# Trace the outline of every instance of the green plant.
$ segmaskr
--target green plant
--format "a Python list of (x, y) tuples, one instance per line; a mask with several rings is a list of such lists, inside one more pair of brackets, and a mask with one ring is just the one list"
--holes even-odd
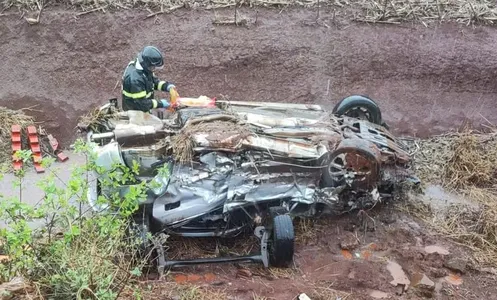
[[(89, 145), (80, 140), (75, 143), (75, 152), (85, 154), (86, 164), (75, 168), (68, 182), (61, 181), (52, 168), (53, 159), (44, 159), (43, 165), (51, 175), (37, 183), (44, 193), (43, 199), (35, 206), (26, 203), (23, 199), (22, 188), (25, 170), (16, 173), (17, 178), (16, 185), (19, 189), (19, 197), (4, 197), (0, 194), (0, 218), (7, 224), (0, 232), (0, 239), (4, 246), (4, 252), (11, 259), (0, 268), (1, 280), (8, 280), (15, 276), (23, 276), (38, 286), (38, 290), (50, 299), (116, 299), (133, 278), (140, 276), (142, 266), (146, 263), (146, 259), (136, 256), (141, 241), (129, 237), (131, 218), (137, 210), (139, 201), (144, 198), (146, 189), (155, 183), (139, 182), (134, 178), (140, 166), (134, 162), (132, 169), (122, 165), (116, 165), (109, 172), (98, 167)], [(106, 213), (95, 214), (87, 207), (87, 192), (91, 183), (87, 172), (103, 173), (105, 180), (100, 181), (102, 189), (112, 189), (122, 185), (128, 185), (129, 191), (122, 197), (116, 191), (109, 199), (102, 196), (97, 201), (110, 204), (110, 210)], [(28, 150), (17, 154), (25, 161), (31, 158), (31, 154)], [(159, 171), (167, 174), (167, 166)], [(43, 222), (43, 226), (36, 226), (35, 222)]]

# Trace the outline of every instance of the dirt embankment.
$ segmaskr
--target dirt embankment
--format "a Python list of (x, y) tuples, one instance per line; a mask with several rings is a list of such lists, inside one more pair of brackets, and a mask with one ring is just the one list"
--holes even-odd
[[(493, 102), (496, 94), (497, 56), (494, 45), (497, 39), (497, 32), (489, 28), (470, 28), (457, 25), (446, 25), (429, 28), (422, 26), (373, 26), (332, 19), (331, 14), (321, 11), (322, 20), (330, 27), (315, 25), (315, 12), (298, 10), (259, 10), (256, 24), (249, 27), (213, 26), (214, 11), (196, 12), (180, 10), (173, 13), (144, 20), (148, 12), (125, 11), (109, 14), (94, 13), (75, 18), (75, 12), (51, 11), (43, 12), (41, 24), (30, 27), (15, 11), (0, 18), (0, 53), (4, 54), (0, 69), (0, 105), (15, 108), (39, 105), (31, 112), (66, 144), (70, 141), (79, 116), (93, 106), (119, 95), (118, 82), (124, 67), (145, 44), (153, 44), (165, 51), (167, 66), (157, 75), (176, 82), (181, 96), (226, 96), (232, 99), (318, 103), (330, 108), (342, 97), (357, 93), (370, 95), (381, 104), (386, 119), (398, 134), (425, 136), (457, 127), (466, 118), (476, 122), (497, 121), (497, 109)], [(248, 17), (255, 18), (255, 11), (241, 11)], [(215, 13), (221, 15), (233, 12), (220, 10)]]

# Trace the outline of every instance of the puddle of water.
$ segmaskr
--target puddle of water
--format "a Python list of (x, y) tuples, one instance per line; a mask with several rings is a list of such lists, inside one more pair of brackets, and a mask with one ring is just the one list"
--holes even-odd
[(446, 191), (442, 186), (438, 185), (428, 185), (425, 190), (424, 194), (421, 198), (422, 201), (432, 206), (432, 208), (438, 209), (442, 209), (447, 207), (452, 204), (463, 204), (472, 206), (476, 206), (471, 201), (459, 195)]
[(429, 245), (431, 246), (426, 246), (424, 249), (427, 254), (437, 253), (443, 255), (448, 255), (449, 253), (450, 252), (442, 247), (434, 245)]
[(395, 286), (400, 285), (404, 285), (406, 290), (410, 283), (410, 281), (400, 265), (393, 261), (388, 261), (387, 268), (393, 278), (393, 279), (390, 283)]

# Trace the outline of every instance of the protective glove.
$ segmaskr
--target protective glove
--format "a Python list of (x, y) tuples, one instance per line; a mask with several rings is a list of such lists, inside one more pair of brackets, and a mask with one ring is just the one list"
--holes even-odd
[(166, 99), (162, 99), (158, 101), (161, 103), (162, 107), (163, 108), (167, 108), (171, 105), (170, 104)]
[(172, 103), (175, 103), (177, 98), (179, 97), (179, 95), (175, 87), (173, 85), (172, 89), (171, 87), (169, 91), (170, 95), (170, 98)]

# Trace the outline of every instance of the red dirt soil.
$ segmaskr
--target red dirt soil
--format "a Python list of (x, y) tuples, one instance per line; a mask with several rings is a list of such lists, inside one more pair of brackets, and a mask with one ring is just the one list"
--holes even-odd
[[(384, 117), (395, 133), (424, 137), (457, 128), (465, 120), (497, 123), (496, 93), (497, 57), (495, 50), (497, 31), (490, 28), (471, 28), (450, 24), (426, 28), (422, 25), (374, 26), (349, 22), (341, 18), (333, 20), (331, 12), (321, 11), (322, 19), (329, 27), (314, 24), (316, 11), (290, 10), (259, 10), (256, 24), (249, 27), (213, 26), (214, 11), (179, 11), (144, 20), (148, 12), (125, 11), (108, 14), (92, 13), (75, 19), (75, 12), (61, 11), (44, 11), (39, 25), (30, 26), (13, 11), (0, 18), (0, 51), (3, 55), (0, 67), (0, 105), (15, 109), (32, 107), (31, 113), (66, 146), (72, 141), (79, 116), (112, 97), (119, 97), (119, 81), (124, 67), (145, 44), (153, 44), (165, 51), (167, 65), (158, 75), (176, 83), (181, 96), (225, 96), (234, 100), (245, 100), (316, 103), (331, 109), (338, 100), (351, 94), (365, 94), (378, 101), (383, 110)], [(401, 216), (392, 217), (392, 212), (384, 209), (383, 214), (373, 216), (378, 227), (374, 232), (355, 231), (351, 229), (356, 216), (320, 223), (304, 241), (299, 241), (296, 253), (296, 268), (291, 272), (268, 273), (257, 267), (249, 267), (249, 278), (237, 278), (238, 270), (233, 265), (186, 268), (184, 276), (175, 277), (177, 281), (194, 280), (196, 285), (204, 285), (209, 289), (224, 289), (237, 299), (255, 299), (254, 295), (264, 296), (268, 299), (295, 299), (299, 293), (306, 293), (313, 299), (336, 299), (332, 289), (352, 294), (345, 299), (372, 299), (369, 295), (372, 290), (388, 293), (391, 299), (420, 299), (416, 288), (409, 289), (407, 294), (399, 296), (386, 267), (386, 258), (395, 260), (411, 279), (418, 272), (441, 284), (434, 299), (496, 299), (495, 278), (469, 270), (462, 276), (463, 284), (454, 286), (440, 280), (450, 272), (442, 266), (445, 258), (423, 254), (422, 246), (440, 244), (459, 257), (467, 257), (462, 250), (449, 243), (436, 239), (415, 223)], [(174, 282), (174, 273), (163, 281), (145, 282), (153, 288), (149, 294), (145, 291), (144, 299), (181, 299), (160, 295), (168, 291), (167, 282)], [(342, 239), (349, 238), (360, 239), (357, 251), (341, 251), (339, 244)], [(248, 17), (255, 18), (255, 11), (241, 10)], [(233, 11), (219, 10), (217, 14), (227, 14)]]
[[(200, 95), (217, 96), (223, 95), (235, 100), (289, 101), (321, 104), (330, 109), (340, 99), (351, 94), (366, 94), (378, 101), (384, 112), (384, 117), (397, 134), (425, 136), (456, 128), (466, 119), (479, 123), (497, 122), (496, 92), (497, 60), (495, 49), (497, 32), (491, 28), (471, 28), (455, 24), (433, 25), (430, 29), (420, 25), (374, 26), (346, 21), (344, 16), (334, 19), (329, 11), (321, 9), (321, 19), (329, 28), (314, 23), (316, 11), (292, 10), (259, 10), (256, 24), (249, 27), (212, 26), (214, 15), (232, 15), (232, 10), (202, 11), (178, 11), (145, 20), (146, 11), (121, 11), (110, 14), (94, 13), (75, 18), (76, 13), (52, 8), (43, 12), (40, 24), (31, 26), (13, 10), (0, 18), (0, 51), (3, 55), (0, 67), (0, 105), (15, 109), (33, 106), (32, 114), (66, 145), (73, 139), (78, 117), (93, 107), (120, 95), (118, 83), (125, 66), (145, 44), (155, 44), (166, 53), (166, 66), (158, 75), (177, 84), (180, 95), (196, 97)], [(240, 10), (246, 16), (255, 20), (255, 10)]]
[[(181, 287), (194, 286), (205, 293), (217, 291), (223, 293), (223, 297), (219, 296), (215, 299), (236, 299), (245, 300), (267, 299), (288, 300), (297, 299), (299, 294), (304, 293), (314, 300), (323, 300), (350, 299), (356, 300), (379, 299), (371, 296), (371, 292), (382, 293), (387, 297), (381, 299), (428, 299), (430, 294), (432, 299), (497, 299), (497, 288), (490, 283), (495, 281), (495, 275), (481, 273), (471, 267), (469, 263), (463, 275), (444, 267), (444, 263), (453, 258), (470, 258), (470, 253), (463, 248), (431, 234), (422, 224), (403, 214), (384, 206), (367, 213), (368, 226), (376, 229), (364, 231), (356, 213), (340, 218), (325, 218), (301, 228), (299, 222), (295, 222), (297, 241), (294, 267), (287, 269), (273, 269), (265, 270), (261, 266), (248, 264), (238, 265), (208, 265), (193, 267), (184, 267), (179, 270), (173, 271), (160, 280), (144, 281), (144, 299), (211, 299), (207, 296), (203, 297), (187, 297)], [(387, 268), (388, 261), (393, 261), (400, 265), (410, 282), (406, 292), (398, 293), (403, 287), (392, 285), (393, 278)], [(417, 274), (426, 275), (432, 282), (432, 291), (425, 294), (427, 290), (415, 285)], [(424, 247), (433, 245), (450, 253), (446, 254), (428, 253)], [(190, 250), (198, 247), (183, 240), (178, 243), (171, 242), (167, 244), (172, 249), (185, 243)], [(341, 250), (342, 241), (357, 241), (352, 250)], [(216, 246), (214, 242), (203, 244), (204, 256)], [(188, 253), (184, 250), (175, 249), (184, 254), (184, 258), (202, 256), (202, 252), (196, 253)], [(248, 244), (246, 238), (240, 237), (239, 242)], [(231, 242), (219, 240), (220, 244)], [(123, 299), (133, 299), (129, 297), (123, 295)]]

